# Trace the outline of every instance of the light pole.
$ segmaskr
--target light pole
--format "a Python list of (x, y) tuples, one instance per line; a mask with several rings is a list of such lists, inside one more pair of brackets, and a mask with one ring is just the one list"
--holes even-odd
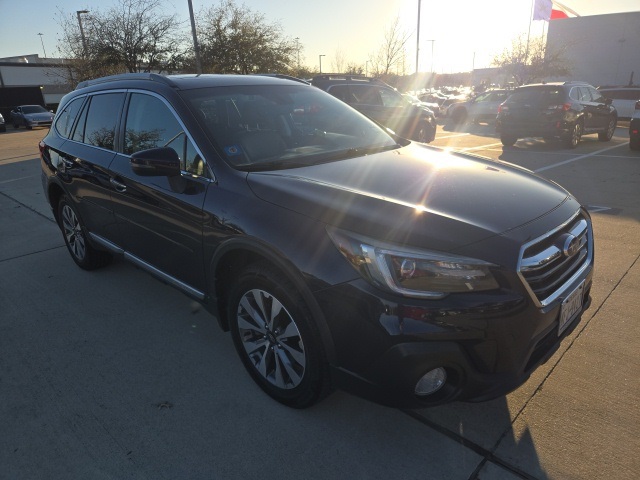
[(430, 71), (433, 72), (434, 48), (435, 39), (429, 39), (431, 40), (426, 40), (427, 42), (431, 42), (431, 64)]
[(36, 35), (39, 35), (41, 40), (42, 45), (44, 54), (44, 58), (47, 58), (46, 50), (45, 49), (42, 36), (43, 36), (43, 33), (39, 33)]
[(81, 10), (76, 12), (80, 30), (83, 47), (83, 51), (85, 58), (87, 54), (87, 45), (86, 38), (84, 32), (81, 18), (81, 14), (86, 14), (90, 12), (87, 10)]
[(191, 0), (188, 0), (188, 3), (190, 18), (194, 48), (196, 67), (196, 71), (197, 75), (202, 74), (202, 69), (200, 55), (200, 50), (199, 45), (197, 39), (196, 28), (193, 11), (192, 2)]
[(319, 56), (319, 73), (322, 74), (322, 57), (327, 56), (323, 54), (322, 54), (320, 55)]
[(421, 0), (418, 0), (417, 28), (416, 59), (416, 69), (415, 74), (416, 72), (416, 78), (419, 70), (419, 55), (420, 33), (420, 22)]

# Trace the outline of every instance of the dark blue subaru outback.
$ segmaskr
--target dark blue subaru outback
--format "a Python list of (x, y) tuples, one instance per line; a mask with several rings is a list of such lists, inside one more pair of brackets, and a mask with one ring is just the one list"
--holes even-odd
[(484, 400), (503, 395), (521, 385), (540, 364), (546, 361), (589, 306), (594, 257), (592, 226), (588, 212), (563, 188), (518, 167), (471, 156), (448, 153), (392, 135), (340, 100), (299, 80), (266, 76), (163, 76), (152, 74), (127, 74), (85, 82), (63, 99), (50, 131), (40, 144), (43, 186), (72, 258), (83, 269), (105, 267), (114, 257), (124, 258), (205, 305), (230, 334), (247, 371), (266, 393), (284, 404), (300, 408), (315, 403), (337, 387), (388, 405), (411, 407), (429, 406), (456, 400)]

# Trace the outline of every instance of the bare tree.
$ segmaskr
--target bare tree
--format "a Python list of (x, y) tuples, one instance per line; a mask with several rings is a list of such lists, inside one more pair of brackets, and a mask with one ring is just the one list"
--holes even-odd
[(263, 14), (254, 11), (243, 5), (238, 7), (233, 0), (224, 0), (217, 6), (213, 6), (200, 13), (198, 27), (201, 46), (203, 70), (210, 73), (235, 73), (240, 74), (259, 73), (288, 73), (296, 69), (299, 44), (293, 39), (286, 37), (279, 23), (267, 23)]
[[(62, 37), (58, 48), (62, 56), (71, 60), (68, 71), (69, 75), (68, 83), (73, 84), (86, 79), (116, 73), (150, 71), (170, 71), (178, 67), (183, 57), (181, 46), (184, 33), (175, 15), (163, 15), (158, 13), (163, 3), (159, 0), (120, 0), (107, 11), (93, 10), (90, 15), (82, 16), (85, 39), (81, 37), (76, 15), (61, 13), (59, 22), (62, 29)], [(87, 48), (83, 48), (85, 40)]]
[(401, 30), (399, 17), (396, 17), (394, 21), (385, 33), (383, 42), (378, 51), (369, 56), (369, 60), (372, 72), (377, 76), (384, 76), (393, 73), (393, 70), (405, 64), (404, 60), (406, 55), (406, 45), (411, 35), (405, 31)]
[(518, 85), (541, 81), (551, 77), (567, 76), (571, 73), (570, 65), (565, 57), (568, 44), (557, 50), (551, 50), (546, 47), (545, 39), (541, 36), (527, 41), (526, 36), (522, 35), (512, 41), (511, 47), (504, 50), (492, 60), (492, 65), (501, 68), (505, 74), (510, 75)]
[(332, 68), (333, 72), (338, 73), (344, 73), (346, 60), (345, 59), (344, 52), (338, 47), (335, 51), (334, 56), (332, 63)]

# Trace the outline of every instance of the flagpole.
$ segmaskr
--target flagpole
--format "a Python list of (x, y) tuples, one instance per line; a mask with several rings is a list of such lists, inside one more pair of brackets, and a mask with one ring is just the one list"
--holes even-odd
[(527, 40), (525, 57), (524, 61), (525, 67), (528, 57), (530, 40), (530, 36), (531, 26), (533, 19), (533, 15), (535, 0), (532, 0), (531, 5), (530, 14), (530, 18), (528, 32)]

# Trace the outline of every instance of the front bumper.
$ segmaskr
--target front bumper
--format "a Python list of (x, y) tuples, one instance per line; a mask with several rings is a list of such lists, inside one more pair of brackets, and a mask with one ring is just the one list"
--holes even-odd
[[(538, 308), (525, 292), (503, 291), (499, 294), (460, 298), (448, 297), (438, 302), (412, 301), (401, 303), (380, 297), (372, 287), (359, 280), (323, 293), (333, 298), (326, 316), (330, 319), (338, 361), (332, 368), (334, 383), (341, 389), (384, 405), (403, 408), (418, 408), (432, 406), (457, 400), (484, 401), (504, 395), (522, 385), (536, 368), (548, 360), (558, 348), (561, 341), (579, 324), (582, 313), (590, 306), (592, 267), (575, 284), (585, 280), (582, 309), (567, 329), (558, 336), (558, 326), (562, 298), (544, 308)], [(415, 386), (424, 373), (441, 366), (447, 371), (447, 380), (443, 388), (428, 396), (415, 395)]]

